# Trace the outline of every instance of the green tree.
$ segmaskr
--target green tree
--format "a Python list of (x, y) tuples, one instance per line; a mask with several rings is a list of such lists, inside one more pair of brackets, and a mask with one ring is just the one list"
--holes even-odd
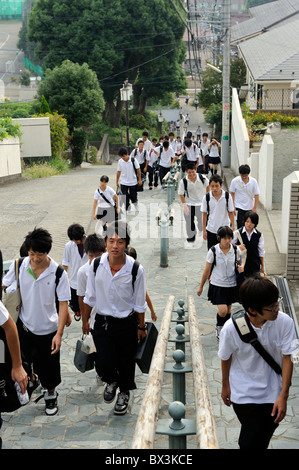
[[(120, 101), (120, 89), (125, 79), (134, 84), (135, 106), (140, 110), (144, 109), (144, 104), (149, 96), (160, 97), (163, 91), (180, 91), (186, 86), (180, 68), (181, 63), (185, 60), (185, 47), (182, 40), (185, 27), (167, 0), (89, 0), (36, 0), (29, 19), (28, 30), (28, 39), (36, 44), (35, 53), (43, 60), (44, 66), (52, 68), (60, 64), (64, 59), (69, 59), (80, 64), (87, 63), (96, 73), (103, 91), (106, 104), (104, 118), (108, 118), (111, 124), (119, 125), (122, 105)], [(174, 0), (179, 7), (180, 1)]]
[[(212, 69), (207, 67), (205, 71), (202, 74), (202, 81), (201, 92), (198, 94), (199, 106), (207, 108), (212, 104), (217, 104), (222, 102), (222, 74)], [(232, 61), (231, 62), (230, 85), (233, 87), (238, 88), (245, 83), (246, 77), (246, 68), (244, 62), (241, 58), (239, 58)], [(222, 65), (220, 65), (218, 69), (222, 70)]]
[(71, 134), (75, 127), (87, 126), (101, 119), (101, 114), (104, 108), (104, 101), (102, 91), (99, 85), (96, 74), (90, 69), (86, 63), (81, 65), (65, 60), (61, 65), (54, 68), (53, 70), (47, 69), (45, 73), (45, 79), (40, 82), (38, 89), (38, 96), (41, 101), (43, 94), (49, 105), (51, 110), (56, 111), (66, 118)]
[(50, 108), (47, 101), (44, 96), (43, 94), (41, 98), (40, 109), (40, 113), (42, 114), (51, 113)]

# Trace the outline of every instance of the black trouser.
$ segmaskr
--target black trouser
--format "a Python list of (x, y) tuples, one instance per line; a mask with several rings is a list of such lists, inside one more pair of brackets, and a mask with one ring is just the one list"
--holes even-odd
[(271, 417), (271, 413), (273, 408), (273, 404), (265, 403), (267, 404), (237, 404), (233, 403), (234, 410), (241, 424), (241, 430), (238, 442), (240, 449), (267, 449), (271, 438), (275, 430), (278, 426), (278, 424), (274, 422), (275, 417)]
[(33, 364), (33, 369), (40, 379), (42, 386), (49, 390), (55, 389), (54, 388), (61, 383), (60, 364), (60, 351), (54, 354), (51, 354), (52, 339), (56, 335), (57, 331), (46, 335), (37, 335), (26, 329), (19, 317), (17, 324), (21, 350), (24, 356), (24, 360), (29, 364)]
[(126, 199), (125, 204), (126, 210), (127, 210), (130, 204), (130, 199), (133, 204), (136, 204), (138, 199), (137, 198), (137, 185), (130, 186), (122, 185), (121, 183), (121, 191), (123, 195), (124, 195)]
[(237, 214), (237, 229), (241, 228), (244, 224), (244, 214), (248, 211), (242, 209), (236, 208)]
[(148, 166), (147, 170), (148, 172), (149, 186), (153, 186), (153, 180), (154, 182), (154, 186), (157, 187), (158, 185), (158, 173), (155, 168), (151, 167), (153, 166)]
[(213, 246), (219, 243), (217, 238), (217, 234), (215, 233), (209, 232), (207, 229), (207, 244), (208, 250)]
[(184, 217), (186, 222), (187, 242), (191, 242), (195, 241), (196, 237), (196, 235), (195, 216), (197, 219), (197, 223), (198, 231), (201, 232), (202, 230), (202, 217), (201, 206), (194, 206), (188, 205), (189, 213), (190, 214), (186, 215), (184, 210)]
[(92, 332), (93, 337), (96, 348), (95, 368), (100, 378), (105, 382), (109, 384), (117, 381), (120, 391), (128, 391), (136, 388), (135, 379), (135, 355), (138, 343), (138, 330), (137, 317), (135, 313), (123, 319), (119, 319), (112, 317), (107, 317), (97, 314), (95, 318), (94, 328)]
[(170, 171), (170, 167), (167, 167), (167, 168), (160, 165), (159, 170), (159, 174), (161, 186), (163, 184), (162, 181), (166, 174)]

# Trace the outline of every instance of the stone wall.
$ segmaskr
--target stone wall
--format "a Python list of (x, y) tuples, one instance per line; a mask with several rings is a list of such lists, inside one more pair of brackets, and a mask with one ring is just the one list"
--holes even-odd
[(287, 258), (287, 275), (286, 277), (290, 280), (299, 280), (299, 181), (294, 180), (291, 182), (290, 199), (289, 229), (288, 241)]

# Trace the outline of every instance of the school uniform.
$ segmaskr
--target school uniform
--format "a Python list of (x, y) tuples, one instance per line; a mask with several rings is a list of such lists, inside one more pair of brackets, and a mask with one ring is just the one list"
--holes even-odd
[(189, 214), (187, 216), (184, 211), (184, 216), (186, 224), (187, 238), (187, 242), (194, 242), (196, 238), (195, 216), (197, 218), (197, 222), (198, 232), (202, 232), (202, 219), (201, 208), (202, 200), (206, 192), (206, 188), (210, 185), (208, 179), (204, 176), (202, 176), (203, 182), (201, 180), (199, 175), (196, 175), (196, 181), (192, 182), (186, 175), (187, 187), (187, 192), (185, 191), (184, 182), (182, 178), (180, 182), (178, 190), (178, 195), (184, 195), (186, 204), (187, 204), (189, 210)]
[(209, 207), (209, 214), (207, 205), (206, 194), (203, 198), (202, 202), (201, 211), (207, 213), (208, 220), (206, 227), (207, 232), (208, 250), (212, 246), (218, 243), (217, 238), (217, 233), (218, 229), (222, 226), (230, 226), (231, 224), (229, 216), (229, 212), (234, 212), (234, 207), (233, 202), (230, 194), (227, 202), (225, 192), (226, 191), (222, 190), (222, 195), (218, 200), (214, 197), (211, 191), (209, 192), (210, 196)]
[[(199, 152), (201, 153), (202, 161), (204, 161), (204, 169), (206, 173), (208, 169), (209, 151), (208, 146), (210, 142), (210, 141), (208, 138), (206, 142), (200, 141), (198, 144)], [(201, 172), (201, 167), (199, 166), (197, 170), (199, 172)], [(204, 156), (204, 160), (203, 158)]]
[(149, 187), (152, 187), (154, 181), (154, 187), (158, 187), (158, 174), (156, 170), (157, 163), (158, 157), (154, 151), (155, 148), (154, 145), (148, 153), (147, 159), (148, 161), (148, 165), (147, 169), (148, 173)]
[[(235, 262), (240, 260), (240, 250), (237, 246), (237, 251), (236, 256), (232, 243), (227, 254), (224, 254), (220, 247), (219, 243), (214, 246), (215, 252), (216, 263), (211, 272), (210, 281), (208, 292), (208, 298), (213, 305), (230, 305), (235, 302), (238, 302), (239, 298), (236, 275), (236, 266)], [(214, 259), (214, 252), (210, 249), (205, 260), (213, 265)]]
[(245, 184), (240, 176), (236, 176), (231, 182), (230, 186), (229, 191), (235, 193), (235, 207), (238, 213), (237, 218), (237, 226), (238, 228), (244, 225), (244, 216), (245, 212), (253, 209), (254, 205), (254, 197), (260, 194), (259, 186), (256, 179), (249, 176), (249, 181)]
[[(176, 157), (175, 156), (174, 152), (171, 146), (166, 150), (166, 152), (164, 147), (162, 147), (162, 150), (160, 154), (159, 171), (160, 182), (162, 186), (162, 181), (165, 175), (170, 171), (172, 158)], [(158, 151), (159, 153), (159, 148)]]
[(134, 157), (134, 164), (130, 155), (128, 162), (121, 158), (118, 162), (117, 171), (121, 172), (121, 190), (126, 199), (125, 202), (126, 210), (128, 209), (130, 204), (130, 199), (133, 204), (136, 204), (138, 199), (137, 196), (137, 177), (136, 173), (140, 166), (137, 160)]
[(82, 243), (80, 248), (74, 241), (71, 240), (65, 245), (62, 262), (62, 265), (68, 267), (68, 273), (69, 281), (71, 289), (71, 300), (70, 305), (73, 312), (78, 312), (80, 311), (77, 294), (76, 295), (77, 283), (77, 273), (79, 268), (88, 261), (88, 255), (84, 251)]
[[(247, 251), (246, 262), (245, 261), (244, 271), (246, 278), (254, 274), (259, 272), (261, 268), (261, 263), (260, 258), (264, 258), (265, 254), (264, 241), (264, 235), (255, 228), (254, 228), (251, 233), (247, 233), (245, 225), (238, 230), (245, 246)], [(237, 236), (237, 231), (234, 231), (234, 237), (231, 243), (239, 245), (240, 242)]]
[[(56, 334), (58, 326), (58, 314), (56, 309), (55, 294), (55, 289), (59, 301), (69, 301), (71, 297), (69, 284), (67, 273), (63, 271), (56, 289), (55, 283), (58, 264), (50, 257), (50, 264), (36, 279), (30, 265), (30, 259), (26, 256), (21, 265), (19, 275), (20, 289), (22, 301), (21, 307), (17, 324), (21, 347), (21, 349), (27, 363), (34, 365), (34, 370), (38, 375), (43, 386), (49, 390), (53, 389), (61, 382), (60, 367), (60, 351), (51, 355), (51, 346), (53, 338)], [(13, 262), (3, 280), (3, 284), (7, 286), (11, 285), (15, 279), (14, 264)]]
[(212, 144), (209, 150), (209, 154), (208, 163), (211, 164), (216, 165), (220, 163), (221, 161), (219, 153), (219, 149), (217, 144)]
[(86, 292), (84, 302), (96, 310), (94, 326), (92, 333), (97, 352), (96, 365), (97, 372), (103, 381), (109, 384), (117, 382), (121, 392), (136, 389), (135, 378), (135, 353), (138, 342), (137, 329), (137, 317), (134, 312), (144, 313), (147, 307), (146, 300), (146, 284), (144, 268), (140, 265), (138, 270), (134, 287), (132, 285), (132, 268), (135, 260), (127, 254), (124, 266), (112, 276), (107, 253), (103, 253), (95, 275), (94, 271), (94, 260), (91, 264), (88, 275)]
[[(275, 417), (271, 416), (273, 405), (281, 392), (282, 384), (282, 376), (276, 373), (255, 349), (248, 343), (242, 342), (230, 318), (225, 324), (221, 332), (218, 355), (221, 360), (226, 361), (232, 357), (229, 375), (229, 380), (231, 392), (231, 400), (234, 409), (242, 426), (239, 438), (239, 448), (266, 449), (273, 434), (278, 425), (274, 421)], [(258, 337), (259, 342), (263, 344), (275, 361), (282, 367), (282, 356), (292, 354), (298, 348), (293, 320), (280, 310), (275, 321), (268, 321), (260, 328), (251, 325)]]
[[(135, 158), (135, 162), (137, 159), (137, 163), (138, 161), (142, 173), (144, 173), (144, 169), (146, 164), (146, 160), (148, 159), (148, 151), (144, 148), (141, 153), (138, 148), (134, 150), (133, 150), (130, 155), (131, 159), (134, 158)], [(151, 144), (150, 147), (151, 149)]]
[(111, 187), (107, 186), (104, 192), (99, 188), (95, 191), (94, 196), (94, 200), (98, 200), (97, 209), (97, 219), (101, 219), (102, 222), (109, 223), (115, 221), (115, 206), (116, 202), (114, 198), (116, 193)]

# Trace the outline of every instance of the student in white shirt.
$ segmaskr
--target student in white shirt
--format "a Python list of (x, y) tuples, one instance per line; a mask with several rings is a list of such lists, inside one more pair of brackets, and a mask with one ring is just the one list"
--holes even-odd
[(202, 236), (202, 219), (201, 206), (203, 197), (209, 190), (209, 182), (205, 175), (196, 174), (195, 164), (189, 163), (188, 162), (186, 170), (186, 177), (182, 179), (179, 184), (178, 194), (183, 205), (184, 215), (186, 224), (187, 240), (185, 246), (187, 248), (195, 247), (196, 233), (195, 216), (197, 220), (197, 225), (199, 240)]
[(212, 176), (209, 181), (210, 183), (210, 191), (203, 199), (201, 208), (203, 220), (203, 239), (207, 241), (207, 246), (209, 250), (213, 245), (217, 244), (217, 232), (220, 226), (231, 225), (232, 230), (234, 230), (234, 208), (232, 199), (229, 193), (222, 189), (222, 184), (223, 184), (221, 176), (217, 174)]
[[(109, 226), (107, 230), (106, 243), (107, 253), (102, 254), (100, 262), (95, 272), (94, 266), (95, 260), (91, 264), (87, 282), (87, 287), (84, 301), (86, 305), (84, 311), (85, 318), (84, 325), (85, 325), (93, 307), (97, 312), (92, 333), (97, 352), (96, 366), (98, 375), (107, 384), (104, 393), (104, 401), (109, 404), (114, 400), (118, 387), (120, 391), (114, 409), (114, 414), (121, 415), (126, 414), (131, 391), (136, 388), (135, 379), (135, 356), (138, 340), (146, 336), (145, 324), (146, 296), (146, 281), (144, 268), (140, 265), (133, 285), (132, 271), (135, 261), (130, 256), (126, 255), (125, 251), (130, 242), (130, 238), (127, 224), (122, 221), (118, 221)], [(87, 334), (89, 330), (85, 327), (82, 333)]]
[(182, 156), (182, 171), (186, 171), (186, 167), (187, 163), (195, 163), (196, 167), (196, 171), (199, 164), (200, 154), (199, 155), (199, 150), (196, 144), (192, 142), (191, 138), (188, 138), (184, 140), (184, 142)]
[(158, 157), (159, 158), (160, 156), (159, 167), (159, 173), (160, 181), (162, 188), (163, 189), (164, 189), (163, 180), (164, 176), (169, 172), (171, 167), (174, 165), (175, 155), (169, 143), (169, 141), (165, 140), (162, 145), (162, 149), (158, 148), (157, 147), (154, 151)]
[[(5, 342), (8, 348), (7, 354), (9, 354), (9, 358), (5, 357), (6, 358), (0, 357), (1, 360), (5, 359), (6, 365), (11, 364), (11, 377), (13, 381), (18, 383), (21, 389), (22, 394), (26, 392), (28, 381), (28, 373), (24, 369), (22, 365), (22, 360), (21, 356), (19, 339), (18, 335), (17, 328), (12, 318), (7, 310), (0, 300), (0, 337), (1, 341)], [(0, 431), (2, 426), (1, 411), (1, 396), (0, 399)], [(0, 352), (1, 353), (6, 350), (1, 348), (1, 343), (0, 343)], [(0, 450), (2, 447), (2, 440), (0, 436)], [(0, 381), (4, 378), (0, 375)]]
[(158, 186), (158, 182), (159, 166), (157, 161), (158, 157), (154, 150), (157, 146), (157, 139), (153, 137), (152, 142), (152, 146), (148, 154), (145, 170), (148, 174), (149, 185), (149, 189), (152, 190), (153, 186), (156, 187)]
[(106, 229), (108, 224), (116, 220), (120, 212), (119, 198), (114, 189), (109, 186), (108, 187), (109, 177), (103, 174), (100, 179), (100, 183), (99, 188), (95, 191), (94, 195), (93, 214), (93, 220), (100, 219), (103, 227), (104, 232)]
[(116, 178), (116, 183), (117, 187), (121, 186), (121, 191), (125, 198), (125, 206), (127, 212), (130, 205), (130, 200), (136, 207), (138, 202), (137, 189), (137, 184), (142, 185), (140, 165), (136, 159), (132, 160), (131, 156), (129, 156), (126, 148), (123, 147), (119, 149), (118, 155), (121, 157), (118, 162)]
[(277, 288), (270, 280), (258, 275), (248, 279), (240, 286), (239, 297), (248, 319), (259, 341), (282, 369), (282, 374), (277, 373), (254, 348), (250, 343), (245, 343), (240, 337), (231, 319), (227, 321), (221, 332), (218, 356), (221, 360), (222, 378), (222, 389), (221, 398), (226, 406), (233, 405), (234, 410), (241, 424), (241, 429), (238, 442), (240, 449), (251, 449), (255, 451), (259, 449), (267, 449), (272, 436), (276, 428), (286, 415), (287, 405), (293, 370), (292, 354), (296, 354), (298, 350), (298, 343), (293, 321), (289, 316), (279, 310), (279, 292)]
[(257, 213), (257, 209), (259, 198), (260, 190), (257, 182), (255, 178), (249, 176), (250, 170), (250, 166), (246, 164), (239, 167), (239, 176), (235, 177), (232, 181), (229, 189), (234, 203), (235, 209), (237, 212), (237, 228), (239, 228), (243, 225), (244, 221), (244, 215), (246, 211), (251, 210)]
[(62, 263), (63, 267), (68, 274), (71, 290), (71, 297), (70, 306), (74, 314), (74, 319), (78, 322), (81, 318), (81, 314), (78, 299), (77, 292), (76, 294), (77, 286), (77, 274), (78, 270), (88, 259), (87, 255), (84, 251), (85, 231), (82, 225), (75, 223), (68, 227), (67, 233), (70, 240), (65, 246), (64, 250), (63, 255)]
[[(140, 167), (141, 173), (145, 174), (146, 172), (145, 168), (146, 166), (146, 161), (148, 158), (148, 152), (144, 147), (144, 141), (139, 139), (137, 148), (132, 151), (130, 155), (131, 159), (134, 157), (138, 162)], [(151, 142), (150, 144), (150, 149), (151, 147)]]
[[(84, 309), (85, 305), (83, 301), (85, 295), (89, 270), (92, 261), (95, 258), (102, 255), (106, 249), (104, 238), (100, 237), (95, 233), (94, 234), (88, 235), (84, 243), (84, 248), (87, 255), (89, 259), (78, 271), (77, 278), (77, 293), (79, 301), (80, 309), (82, 313), (82, 329), (89, 325), (84, 325), (85, 319), (84, 313)], [(90, 318), (90, 328), (93, 329), (94, 321), (94, 317), (96, 312), (92, 311)]]
[[(25, 245), (29, 255), (22, 262), (19, 273), (20, 290), (22, 301), (20, 312), (17, 324), (22, 354), (27, 364), (33, 364), (34, 370), (37, 374), (43, 387), (47, 390), (44, 395), (46, 407), (45, 413), (50, 416), (56, 414), (58, 410), (57, 399), (58, 393), (54, 390), (61, 383), (60, 364), (60, 349), (62, 341), (62, 337), (68, 314), (68, 302), (71, 296), (67, 273), (63, 270), (56, 288), (56, 273), (58, 265), (48, 254), (52, 246), (52, 238), (48, 231), (41, 228), (36, 228), (25, 237)], [(2, 281), (6, 287), (12, 284), (15, 279), (14, 262)], [(55, 294), (57, 294), (59, 305), (59, 314), (56, 309)]]
[(209, 159), (208, 161), (210, 170), (211, 170), (212, 175), (217, 174), (218, 166), (218, 165), (221, 161), (219, 153), (219, 148), (220, 150), (221, 144), (213, 137), (212, 137), (210, 142), (208, 145), (209, 155)]
[(149, 135), (147, 131), (144, 131), (142, 134), (142, 138), (137, 139), (135, 146), (135, 148), (138, 148), (138, 143), (141, 141), (143, 141), (144, 145), (144, 149), (148, 152), (151, 148), (151, 142), (148, 138)]
[(202, 158), (203, 163), (203, 167), (204, 173), (208, 174), (209, 170), (208, 161), (209, 163), (209, 152), (208, 148), (210, 141), (208, 138), (208, 133), (203, 133), (202, 138), (198, 145)]
[(174, 154), (176, 154), (177, 148), (177, 141), (174, 137), (174, 133), (172, 132), (170, 132), (169, 135), (169, 144), (173, 150), (174, 152)]
[[(216, 324), (216, 335), (218, 339), (221, 330), (226, 321), (230, 318), (232, 303), (239, 301), (236, 270), (240, 273), (244, 271), (244, 265), (240, 258), (240, 251), (238, 247), (234, 247), (231, 243), (233, 238), (233, 232), (229, 226), (219, 227), (217, 232), (218, 244), (212, 247), (208, 252), (205, 267), (197, 294), (201, 295), (206, 281), (210, 278), (208, 293), (208, 298), (213, 305), (217, 305), (218, 310)], [(239, 264), (236, 269), (236, 262)]]

